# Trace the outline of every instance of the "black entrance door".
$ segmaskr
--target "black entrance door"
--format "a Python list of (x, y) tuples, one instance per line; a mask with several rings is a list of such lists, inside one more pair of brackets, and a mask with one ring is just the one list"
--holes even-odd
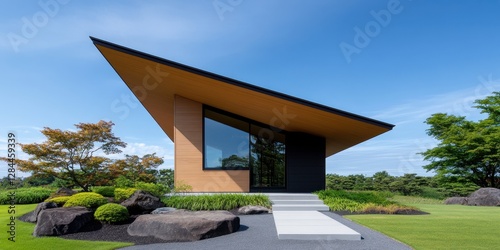
[(250, 176), (251, 174), (250, 188), (252, 192), (281, 191), (286, 191), (286, 169), (285, 146), (285, 135), (266, 128), (255, 125), (251, 125), (250, 146)]

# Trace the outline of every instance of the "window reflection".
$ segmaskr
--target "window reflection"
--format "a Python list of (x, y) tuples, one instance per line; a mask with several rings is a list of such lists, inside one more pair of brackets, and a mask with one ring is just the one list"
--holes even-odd
[(251, 184), (253, 188), (285, 188), (285, 136), (272, 130), (255, 125), (251, 125), (251, 141), (250, 139), (251, 147), (251, 165), (252, 175)]
[(266, 189), (282, 189), (286, 188), (285, 169), (286, 160), (285, 153), (285, 135), (268, 128), (218, 112), (205, 107), (204, 127), (204, 169), (250, 169), (250, 176), (251, 187), (253, 190)]
[(249, 123), (241, 120), (206, 109), (205, 112), (205, 168), (213, 169), (218, 168), (249, 168), (249, 132)]

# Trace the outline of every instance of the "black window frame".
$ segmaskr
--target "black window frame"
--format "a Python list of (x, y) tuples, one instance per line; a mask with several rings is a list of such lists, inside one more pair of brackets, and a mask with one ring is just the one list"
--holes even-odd
[[(250, 168), (250, 161), (247, 167), (230, 167), (210, 168), (206, 167), (206, 143), (205, 139), (206, 137), (206, 132), (205, 119), (207, 118), (205, 113), (207, 109), (208, 110), (242, 121), (248, 124), (248, 143), (250, 140), (250, 128), (251, 124), (249, 120), (243, 117), (233, 114), (229, 112), (212, 107), (207, 105), (203, 105), (202, 120), (202, 124), (203, 130), (202, 134), (203, 152), (203, 164), (202, 169), (205, 170), (214, 171), (227, 170), (249, 170)], [(250, 146), (248, 146), (248, 151), (250, 155)]]
[[(202, 150), (203, 158), (202, 170), (214, 171), (227, 170), (244, 170), (251, 171), (251, 162), (250, 156), (251, 146), (250, 142), (251, 130), (251, 125), (256, 125), (264, 128), (268, 128), (274, 132), (283, 134), (285, 137), (285, 147), (286, 145), (286, 140), (287, 134), (285, 130), (259, 122), (253, 120), (230, 112), (204, 104), (203, 103), (202, 110), (202, 142), (203, 146)], [(248, 145), (249, 159), (249, 163), (248, 167), (231, 167), (209, 168), (206, 167), (206, 146), (205, 137), (206, 133), (205, 128), (205, 120), (206, 116), (204, 111), (209, 110), (218, 113), (248, 123)], [(285, 187), (286, 185), (286, 164), (285, 162)], [(285, 150), (285, 160), (287, 156), (286, 149)]]

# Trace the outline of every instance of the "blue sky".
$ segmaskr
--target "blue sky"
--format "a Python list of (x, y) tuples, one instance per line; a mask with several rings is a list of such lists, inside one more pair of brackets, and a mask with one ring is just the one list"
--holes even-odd
[[(445, 112), (477, 119), (481, 117), (470, 107), (473, 101), (500, 89), (500, 1), (429, 1), (419, 0), (335, 1), (261, 0), (123, 1), (29, 0), (23, 1), (5, 1), (0, 11), (0, 83), (1, 93), (0, 154), (5, 157), (7, 131), (14, 131), (20, 143), (42, 142), (45, 137), (38, 131), (43, 127), (73, 129), (75, 123), (113, 120), (115, 134), (129, 144), (123, 153), (140, 155), (156, 152), (166, 160), (162, 168), (173, 168), (173, 144), (149, 115), (90, 41), (92, 36), (188, 65), (325, 105), (395, 124), (394, 130), (327, 158), (327, 173), (371, 175), (384, 169), (394, 176), (409, 173), (428, 175), (421, 167), (426, 164), (418, 154), (436, 143), (425, 134), (426, 125), (422, 122), (433, 113)], [(7, 166), (0, 162), (0, 176), (6, 176)], [(126, 109), (116, 109), (120, 105), (126, 105)]]

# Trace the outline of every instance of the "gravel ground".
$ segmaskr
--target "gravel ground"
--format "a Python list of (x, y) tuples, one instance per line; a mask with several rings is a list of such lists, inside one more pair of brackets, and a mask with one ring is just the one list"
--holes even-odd
[(341, 240), (321, 241), (297, 240), (278, 240), (273, 218), (272, 214), (256, 215), (240, 215), (241, 225), (240, 230), (232, 234), (204, 240), (192, 242), (173, 242), (167, 243), (153, 237), (132, 237), (128, 235), (126, 231), (128, 224), (118, 225), (104, 225), (100, 230), (67, 235), (62, 238), (89, 240), (114, 241), (134, 242), (137, 245), (124, 248), (121, 250), (150, 250), (173, 249), (199, 250), (212, 249), (260, 249), (264, 250), (271, 249), (282, 250), (325, 249), (378, 249), (407, 250), (411, 248), (384, 235), (348, 220), (334, 213), (328, 212), (324, 212), (325, 215), (329, 216), (358, 232), (362, 235), (362, 240), (358, 241), (345, 241)]

